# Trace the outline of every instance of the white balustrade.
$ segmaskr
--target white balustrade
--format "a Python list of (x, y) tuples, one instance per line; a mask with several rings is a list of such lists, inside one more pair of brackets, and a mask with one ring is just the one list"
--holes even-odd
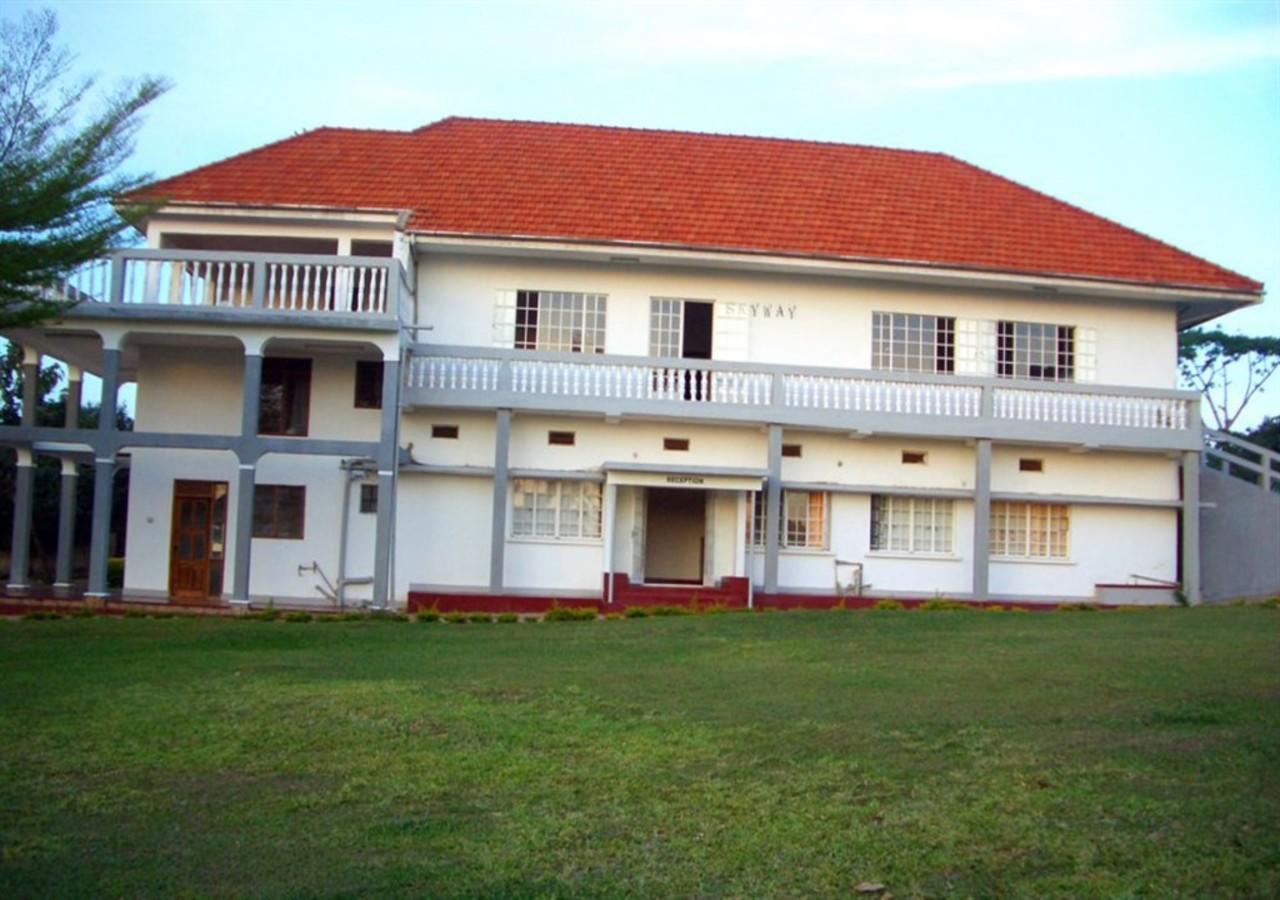
[(929, 382), (894, 381), (827, 375), (787, 375), (784, 379), (785, 405), (795, 408), (863, 412), (881, 412), (962, 417), (977, 417), (981, 410), (981, 387), (974, 385), (954, 385)]
[(1017, 388), (995, 388), (994, 413), (996, 418), (1059, 424), (1123, 427), (1165, 430), (1182, 430), (1188, 428), (1189, 404), (1182, 398), (1051, 391)]
[(499, 373), (502, 365), (501, 360), (493, 359), (451, 357), (414, 357), (409, 368), (407, 387), (434, 390), (489, 392), (498, 390)]
[(215, 307), (250, 306), (252, 292), (253, 266), (251, 262), (230, 260), (131, 258), (123, 259), (124, 271), (120, 301), (127, 304), (155, 304), (190, 307), (200, 306)]

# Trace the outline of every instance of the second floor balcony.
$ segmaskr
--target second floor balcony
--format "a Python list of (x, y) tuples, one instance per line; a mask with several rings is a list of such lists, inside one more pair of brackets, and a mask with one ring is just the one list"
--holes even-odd
[(641, 357), (552, 353), (416, 344), (406, 375), (405, 402), (407, 407), (506, 408), (540, 413), (687, 419), (724, 423), (771, 423), (794, 427), (848, 432), (853, 438), (875, 434), (967, 439), (989, 438), (1003, 441), (1144, 450), (1192, 450), (1201, 447), (1199, 394), (1183, 391), (880, 371)]
[(56, 293), (79, 304), (69, 312), (73, 316), (149, 315), (191, 319), (236, 317), (284, 319), (358, 327), (394, 327), (413, 320), (413, 286), (399, 261), (394, 258), (206, 250), (131, 249), (118, 251), (77, 271)]

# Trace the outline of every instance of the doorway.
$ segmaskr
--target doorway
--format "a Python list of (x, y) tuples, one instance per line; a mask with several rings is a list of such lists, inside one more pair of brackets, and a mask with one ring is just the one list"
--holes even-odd
[(171, 531), (169, 592), (172, 599), (178, 601), (197, 602), (220, 596), (222, 592), (225, 548), (225, 531), (227, 483), (179, 480), (174, 483), (173, 508)]
[(645, 583), (688, 584), (703, 584), (707, 493), (699, 490), (650, 488), (646, 492), (644, 559)]
[[(651, 297), (650, 355), (655, 357), (700, 360), (711, 360), (713, 351), (713, 336), (714, 306), (713, 302)], [(686, 400), (712, 400), (712, 378), (709, 370), (689, 369), (681, 372), (664, 372), (657, 377), (663, 390)]]

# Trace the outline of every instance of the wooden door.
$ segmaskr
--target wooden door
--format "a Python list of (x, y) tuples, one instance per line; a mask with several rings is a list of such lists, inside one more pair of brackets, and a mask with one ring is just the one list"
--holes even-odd
[(170, 555), (170, 595), (176, 599), (205, 599), (209, 596), (212, 559), (212, 534), (214, 515), (214, 485), (206, 482), (180, 482), (175, 483)]

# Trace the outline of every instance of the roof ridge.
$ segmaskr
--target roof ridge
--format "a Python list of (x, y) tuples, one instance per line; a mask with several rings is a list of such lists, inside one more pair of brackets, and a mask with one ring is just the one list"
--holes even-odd
[(1012, 178), (948, 153), (940, 155), (967, 168), (974, 170), (1057, 205), (1072, 210), (1177, 253), (1191, 258), (1212, 268), (1221, 273), (1251, 282), (1260, 291), (1264, 285), (1255, 279), (1133, 227), (1032, 187)]
[(487, 124), (520, 125), (643, 134), (682, 136), (701, 138), (716, 138), (797, 145), (853, 149), (862, 149), (922, 156), (949, 156), (945, 152), (884, 145), (803, 138), (794, 138), (732, 132), (703, 131), (669, 128), (610, 125), (563, 121), (451, 115), (411, 130), (411, 134), (421, 134), (442, 125), (467, 122)]

